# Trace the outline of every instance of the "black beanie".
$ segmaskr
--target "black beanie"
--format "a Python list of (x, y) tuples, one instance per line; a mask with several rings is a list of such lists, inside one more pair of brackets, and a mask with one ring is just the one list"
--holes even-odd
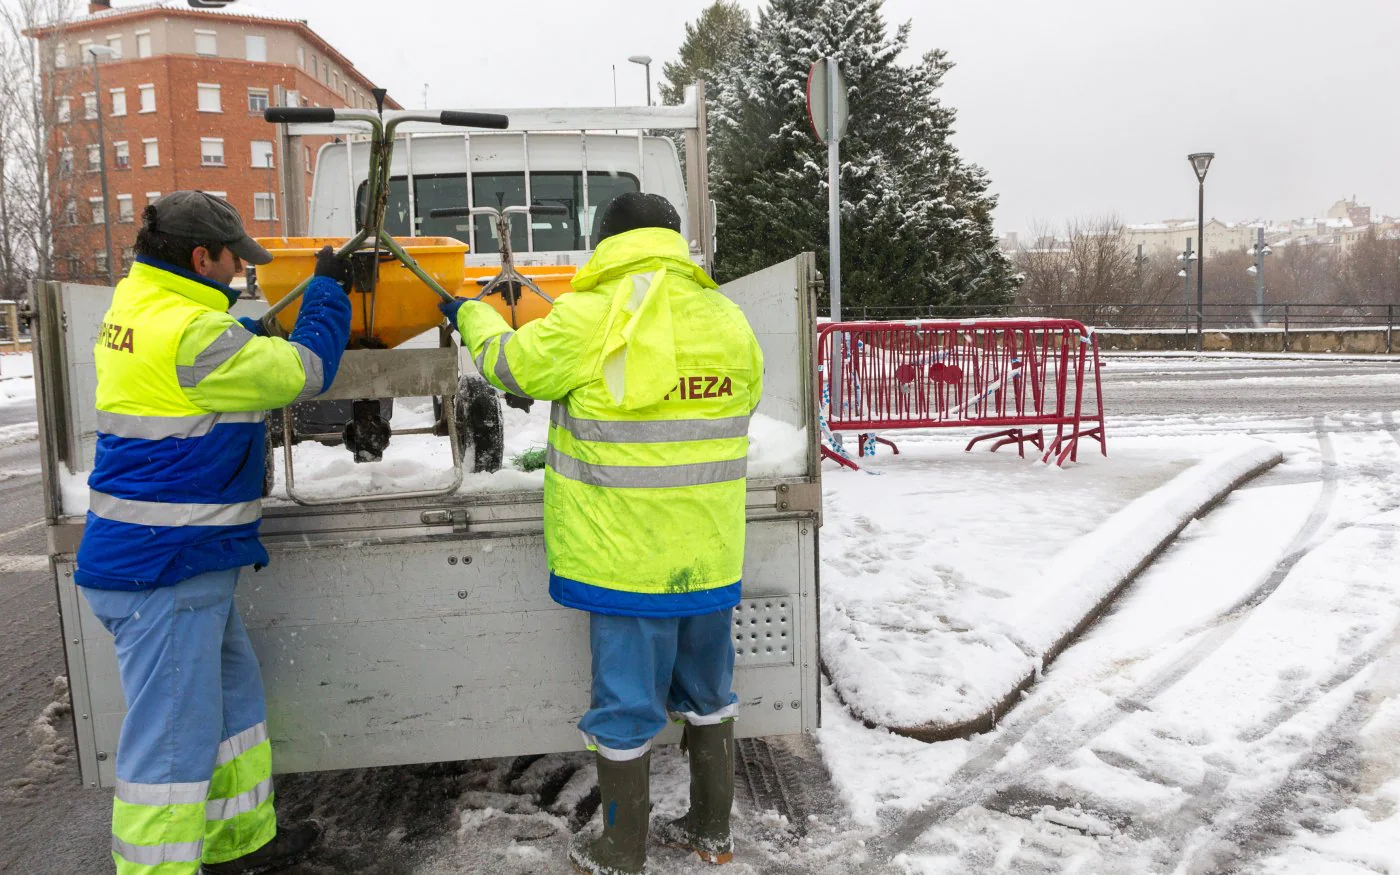
[(599, 230), (599, 242), (615, 235), (642, 228), (666, 228), (679, 233), (681, 228), (679, 215), (673, 205), (665, 198), (657, 194), (630, 192), (618, 196), (611, 200), (604, 209)]

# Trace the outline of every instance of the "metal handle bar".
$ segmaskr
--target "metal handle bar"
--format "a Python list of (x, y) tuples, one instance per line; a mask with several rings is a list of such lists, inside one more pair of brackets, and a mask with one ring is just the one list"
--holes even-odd
[(495, 217), (503, 215), (568, 215), (568, 208), (558, 204), (537, 204), (530, 206), (512, 206), (499, 210), (489, 207), (453, 207), (435, 208), (429, 211), (429, 218), (452, 218), (481, 215)]
[(270, 107), (264, 110), (264, 120), (274, 123), (364, 122), (378, 128), (390, 128), (407, 121), (429, 122), (450, 126), (474, 127), (489, 129), (505, 129), (509, 127), (508, 116), (501, 114), (451, 110), (431, 112), (423, 111), (388, 111), (382, 118), (379, 114), (365, 110), (339, 109), (327, 107)]

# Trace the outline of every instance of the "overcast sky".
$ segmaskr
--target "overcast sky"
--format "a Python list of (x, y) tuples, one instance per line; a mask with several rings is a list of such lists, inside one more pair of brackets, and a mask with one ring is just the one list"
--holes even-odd
[[(1195, 150), (1218, 153), (1207, 184), (1207, 213), (1228, 220), (1319, 215), (1338, 198), (1356, 196), (1382, 213), (1400, 213), (1400, 0), (886, 0), (887, 22), (912, 21), (911, 51), (945, 48), (955, 64), (942, 97), (959, 111), (956, 142), (964, 157), (987, 168), (999, 200), (998, 229), (1024, 231), (1038, 223), (1111, 213), (1131, 223), (1195, 215), (1197, 191), (1185, 155)], [(406, 106), (421, 107), (425, 82), (433, 107), (607, 105), (613, 102), (613, 64), (621, 103), (644, 101), (643, 69), (626, 61), (629, 54), (651, 54), (654, 83), (663, 61), (673, 60), (686, 22), (694, 19), (709, 0), (522, 0), (511, 2), (416, 0), (253, 0), (246, 4), (305, 19)]]

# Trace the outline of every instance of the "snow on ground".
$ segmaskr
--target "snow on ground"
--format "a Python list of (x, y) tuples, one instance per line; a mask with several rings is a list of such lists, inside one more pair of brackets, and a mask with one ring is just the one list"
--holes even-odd
[[(829, 695), (821, 749), (856, 828), (883, 832), (863, 872), (1324, 873), (1400, 871), (1397, 804), (1400, 792), (1400, 591), (1393, 579), (1400, 546), (1400, 436), (1381, 415), (1351, 415), (1311, 423), (1314, 431), (1277, 431), (1280, 422), (1234, 422), (1233, 431), (1267, 435), (1285, 452), (1286, 461), (1189, 526), (1172, 548), (1135, 582), (1106, 618), (1060, 658), (995, 731), (969, 740), (928, 745), (861, 726)], [(1225, 423), (1208, 421), (1200, 431), (1212, 442)], [(1152, 441), (1120, 437), (1116, 448)], [(829, 506), (828, 528), (842, 524)]]

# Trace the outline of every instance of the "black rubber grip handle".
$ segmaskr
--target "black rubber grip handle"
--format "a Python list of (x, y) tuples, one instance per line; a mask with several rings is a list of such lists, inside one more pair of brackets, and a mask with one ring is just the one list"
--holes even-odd
[(328, 107), (270, 107), (264, 110), (264, 120), (271, 123), (322, 123), (335, 121), (335, 109)]
[(444, 125), (460, 126), (493, 129), (507, 129), (510, 125), (508, 116), (501, 114), (446, 110), (441, 112), (440, 123)]
[(430, 209), (429, 218), (448, 218), (465, 217), (470, 216), (470, 207), (447, 207)]

